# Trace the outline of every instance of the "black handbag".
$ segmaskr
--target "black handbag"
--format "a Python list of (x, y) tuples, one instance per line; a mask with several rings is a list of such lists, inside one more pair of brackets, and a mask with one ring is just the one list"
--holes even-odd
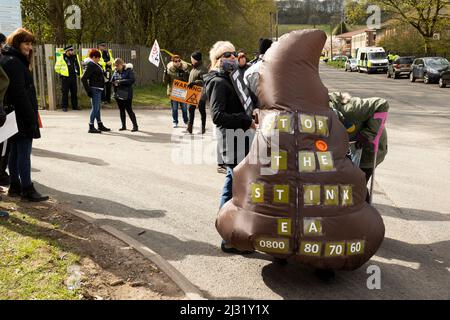
[(129, 91), (126, 89), (118, 88), (115, 93), (115, 98), (121, 100), (128, 100), (129, 96)]

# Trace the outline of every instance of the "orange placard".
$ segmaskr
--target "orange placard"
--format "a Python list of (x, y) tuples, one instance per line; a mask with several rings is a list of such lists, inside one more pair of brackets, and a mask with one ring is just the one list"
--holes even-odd
[(196, 106), (198, 105), (202, 94), (202, 87), (199, 86), (195, 86), (191, 89), (188, 88), (188, 83), (178, 80), (174, 80), (172, 88), (172, 93), (170, 99), (176, 101)]

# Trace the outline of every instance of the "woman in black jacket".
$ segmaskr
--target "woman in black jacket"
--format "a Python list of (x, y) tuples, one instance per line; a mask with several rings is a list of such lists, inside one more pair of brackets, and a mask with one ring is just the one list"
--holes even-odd
[(41, 137), (39, 128), (38, 113), (38, 104), (32, 75), (30, 71), (30, 61), (32, 61), (33, 51), (33, 45), (35, 38), (29, 31), (19, 28), (7, 38), (7, 44), (2, 51), (2, 55), (0, 59), (0, 64), (10, 80), (10, 84), (6, 93), (4, 101), (4, 105), (9, 109), (15, 111), (18, 129), (18, 133), (9, 140), (11, 149), (8, 166), (10, 174), (10, 186), (8, 195), (12, 197), (22, 195), (22, 198), (34, 202), (44, 201), (48, 200), (48, 196), (43, 196), (36, 191), (31, 180), (31, 155), (33, 139), (37, 139)]
[[(101, 103), (102, 93), (104, 89), (105, 82), (105, 78), (103, 69), (99, 62), (101, 58), (101, 54), (99, 50), (94, 49), (89, 52), (89, 57), (84, 62), (88, 64), (86, 70), (81, 79), (88, 96), (91, 98), (91, 110), (89, 128), (89, 133), (97, 134), (103, 132), (108, 132), (112, 130), (106, 128), (103, 124), (101, 120)], [(98, 130), (94, 127), (95, 121), (97, 119)]]
[[(227, 168), (227, 173), (221, 199), (220, 208), (232, 198), (233, 170), (248, 154), (251, 134), (248, 130), (256, 128), (255, 122), (246, 112), (237, 94), (231, 81), (230, 74), (238, 68), (237, 53), (234, 46), (230, 42), (222, 41), (218, 41), (213, 47), (210, 52), (211, 66), (211, 71), (204, 78), (207, 96), (209, 100), (213, 122), (221, 132), (221, 136), (218, 143), (221, 148), (224, 161)], [(242, 253), (222, 242), (222, 251), (229, 253)]]
[(125, 64), (123, 60), (118, 57), (115, 61), (116, 70), (112, 78), (112, 83), (114, 86), (115, 98), (119, 108), (120, 112), (120, 116), (122, 127), (119, 131), (123, 131), (127, 130), (126, 125), (126, 112), (127, 112), (132, 122), (133, 126), (132, 132), (138, 132), (138, 126), (136, 116), (132, 108), (133, 98), (133, 85), (135, 82), (135, 77), (132, 64)]

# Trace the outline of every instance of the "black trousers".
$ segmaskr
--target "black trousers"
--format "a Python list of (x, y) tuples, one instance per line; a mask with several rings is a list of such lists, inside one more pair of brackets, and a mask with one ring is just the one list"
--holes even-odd
[[(365, 173), (366, 177), (366, 184), (368, 183), (373, 174), (373, 168), (361, 168), (361, 170)], [(370, 194), (368, 189), (367, 193), (366, 202), (368, 202), (369, 204), (370, 198)]]
[(61, 84), (62, 92), (62, 101), (61, 105), (63, 109), (67, 109), (68, 107), (69, 101), (68, 96), (70, 91), (72, 108), (74, 109), (78, 109), (78, 105), (77, 90), (78, 92), (77, 83), (77, 78), (73, 76), (71, 77), (61, 77), (62, 85)]
[(116, 99), (120, 112), (120, 120), (121, 118), (122, 127), (126, 128), (126, 113), (124, 112), (127, 112), (133, 125), (133, 127), (138, 127), (136, 116), (132, 108), (132, 100), (124, 100)]
[[(3, 183), (2, 177), (3, 179), (6, 175), (7, 176), (6, 170), (8, 166), (9, 157), (10, 151), (10, 144), (7, 139), (7, 141), (0, 143), (0, 179)], [(5, 147), (6, 145), (6, 149)]]
[[(205, 94), (204, 93), (200, 99), (198, 107), (199, 111), (200, 111), (202, 124), (202, 128), (206, 128), (206, 121), (207, 117), (206, 110), (206, 105), (207, 95)], [(194, 125), (195, 115), (196, 106), (190, 105), (189, 108), (189, 125), (192, 126)]]

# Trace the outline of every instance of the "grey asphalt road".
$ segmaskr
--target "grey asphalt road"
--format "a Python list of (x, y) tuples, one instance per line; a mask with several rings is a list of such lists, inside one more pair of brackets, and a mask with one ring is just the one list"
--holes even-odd
[[(167, 260), (211, 299), (450, 299), (450, 89), (439, 89), (436, 85), (412, 84), (406, 79), (397, 80), (387, 79), (382, 75), (352, 74), (322, 66), (321, 75), (329, 91), (340, 90), (364, 97), (379, 96), (387, 98), (392, 106), (388, 126), (390, 143), (389, 155), (377, 172), (375, 202), (386, 224), (386, 238), (377, 255), (359, 270), (352, 272), (338, 272), (334, 283), (324, 283), (317, 279), (311, 269), (291, 263), (285, 267), (274, 264), (271, 257), (260, 253), (244, 256), (228, 255), (221, 252), (219, 245), (221, 240), (214, 227), (224, 176), (217, 173), (215, 163), (215, 143), (210, 130), (206, 136), (191, 138), (183, 134), (181, 129), (172, 129), (170, 111), (137, 111), (141, 132), (136, 134), (130, 132), (118, 133), (119, 119), (117, 110), (103, 111), (103, 121), (115, 130), (111, 133), (100, 135), (87, 134), (88, 112), (43, 112), (43, 138), (35, 142), (33, 154), (33, 176), (40, 190), (49, 194), (96, 219), (116, 227), (153, 249)], [(372, 264), (381, 269), (381, 290), (369, 290), (366, 283), (368, 278), (367, 269)]]

